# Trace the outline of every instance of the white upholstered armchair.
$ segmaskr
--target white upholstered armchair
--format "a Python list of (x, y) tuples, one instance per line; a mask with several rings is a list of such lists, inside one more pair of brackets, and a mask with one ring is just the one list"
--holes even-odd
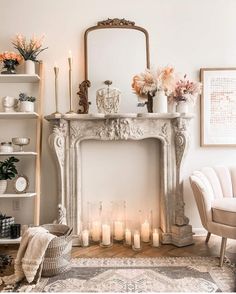
[(225, 253), (227, 238), (236, 239), (236, 167), (232, 168), (228, 168), (223, 166), (218, 166), (214, 167), (206, 167), (199, 171), (195, 171), (190, 177), (190, 181), (199, 212), (203, 227), (208, 231), (206, 241), (208, 243), (211, 233), (222, 237), (220, 256), (220, 266), (222, 266)]

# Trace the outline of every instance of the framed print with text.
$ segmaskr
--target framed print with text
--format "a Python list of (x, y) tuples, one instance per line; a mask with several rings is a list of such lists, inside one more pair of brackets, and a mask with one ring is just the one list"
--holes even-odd
[(236, 146), (236, 68), (202, 68), (200, 71), (202, 85), (201, 106), (201, 146)]

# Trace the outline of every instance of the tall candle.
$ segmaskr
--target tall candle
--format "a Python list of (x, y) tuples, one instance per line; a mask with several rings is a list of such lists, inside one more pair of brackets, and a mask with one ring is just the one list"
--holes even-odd
[(70, 105), (70, 112), (73, 112), (72, 107), (72, 55), (70, 50), (69, 52), (68, 62), (69, 64), (69, 89)]
[(106, 246), (110, 245), (111, 243), (111, 230), (110, 225), (104, 224), (102, 226), (102, 244)]
[(118, 241), (119, 241), (123, 240), (124, 236), (124, 223), (121, 221), (115, 221), (114, 224), (114, 239)]
[(134, 248), (136, 249), (140, 249), (141, 247), (140, 236), (139, 232), (135, 232), (134, 235)]
[(94, 242), (98, 242), (100, 240), (101, 230), (101, 223), (98, 221), (93, 221), (92, 224), (91, 233), (92, 239)]
[(150, 225), (148, 221), (146, 219), (145, 221), (141, 226), (141, 237), (143, 242), (149, 242), (150, 238)]
[(131, 237), (132, 237), (130, 229), (126, 229), (125, 234), (125, 241), (126, 245), (131, 245)]
[(154, 246), (152, 247), (158, 247), (159, 245), (159, 236), (158, 229), (154, 229), (153, 232), (152, 237), (153, 241), (152, 245)]
[(55, 99), (56, 109), (56, 113), (58, 113), (58, 79), (59, 67), (57, 67), (56, 62), (54, 66), (55, 80)]
[(84, 246), (88, 246), (89, 244), (89, 231), (87, 230), (83, 230), (82, 233), (82, 245)]

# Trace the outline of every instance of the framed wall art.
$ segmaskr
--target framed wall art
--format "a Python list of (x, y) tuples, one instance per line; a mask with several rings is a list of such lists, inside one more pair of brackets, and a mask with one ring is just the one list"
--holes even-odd
[(202, 68), (200, 71), (200, 76), (203, 87), (202, 89), (201, 102), (201, 146), (236, 146), (236, 68)]

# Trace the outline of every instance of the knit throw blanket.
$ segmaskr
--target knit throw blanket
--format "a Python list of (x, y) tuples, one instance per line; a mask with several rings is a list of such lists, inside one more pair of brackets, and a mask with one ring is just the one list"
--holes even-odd
[(35, 282), (35, 285), (39, 281), (41, 274), (41, 269), (44, 256), (47, 249), (48, 245), (52, 239), (56, 237), (56, 236), (48, 232), (49, 231), (42, 227), (34, 227), (29, 229), (23, 234), (22, 238), (15, 262), (14, 267), (14, 275), (7, 276), (0, 278), (0, 284), (3, 283), (7, 285), (14, 285), (24, 279), (29, 283)]

